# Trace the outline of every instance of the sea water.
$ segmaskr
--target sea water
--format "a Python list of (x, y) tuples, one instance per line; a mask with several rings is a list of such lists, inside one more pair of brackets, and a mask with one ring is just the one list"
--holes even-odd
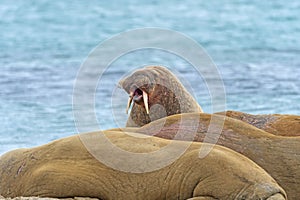
[[(119, 0), (111, 1), (63, 1), (43, 0), (39, 1), (27, 0), (2, 0), (0, 4), (0, 131), (0, 154), (16, 148), (36, 146), (66, 136), (77, 134), (72, 105), (73, 88), (77, 73), (90, 52), (101, 42), (121, 32), (144, 27), (157, 27), (178, 31), (194, 39), (206, 50), (217, 66), (223, 81), (226, 94), (226, 109), (258, 114), (286, 113), (300, 115), (300, 2), (296, 0), (286, 2), (277, 0), (273, 1), (262, 1), (258, 0), (248, 1), (192, 1), (133, 1), (127, 2)], [(95, 95), (95, 110), (99, 129), (106, 129), (125, 125), (127, 115), (125, 111), (127, 96), (125, 92), (115, 87), (119, 79), (133, 66), (139, 67), (149, 64), (162, 64), (174, 69), (184, 82), (193, 87), (191, 91), (205, 112), (212, 113), (211, 96), (202, 78), (191, 70), (190, 64), (174, 55), (157, 50), (141, 50), (124, 56), (112, 63)]]

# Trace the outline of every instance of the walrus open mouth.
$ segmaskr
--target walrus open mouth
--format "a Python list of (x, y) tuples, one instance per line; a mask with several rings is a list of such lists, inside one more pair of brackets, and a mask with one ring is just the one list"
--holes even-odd
[(133, 98), (134, 102), (139, 103), (140, 103), (143, 97), (143, 91), (142, 90), (138, 88), (138, 89), (135, 90), (133, 94)]
[(128, 111), (131, 106), (132, 102), (139, 104), (141, 104), (143, 101), (146, 111), (146, 113), (149, 114), (149, 107), (148, 100), (148, 96), (147, 92), (146, 92), (143, 90), (139, 88), (136, 89), (132, 92), (130, 92), (127, 106), (126, 111), (126, 112), (128, 115)]

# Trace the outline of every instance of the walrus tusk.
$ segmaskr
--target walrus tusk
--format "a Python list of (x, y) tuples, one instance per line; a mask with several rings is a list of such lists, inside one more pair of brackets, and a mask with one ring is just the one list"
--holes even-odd
[(146, 111), (147, 114), (149, 114), (149, 110), (148, 99), (148, 95), (144, 90), (143, 93), (143, 99)]
[(130, 92), (130, 93), (127, 106), (126, 110), (126, 114), (128, 114), (128, 111), (131, 105), (133, 97), (133, 92)]

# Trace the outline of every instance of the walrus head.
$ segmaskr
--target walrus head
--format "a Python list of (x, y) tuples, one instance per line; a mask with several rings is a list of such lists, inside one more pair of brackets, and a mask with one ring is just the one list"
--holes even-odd
[(158, 66), (150, 66), (135, 71), (130, 75), (126, 77), (119, 82), (119, 86), (125, 90), (129, 95), (126, 112), (128, 113), (129, 108), (132, 107), (128, 121), (126, 126), (142, 126), (154, 120), (162, 118), (170, 115), (189, 112), (202, 112), (201, 108), (193, 97), (188, 92), (173, 73), (164, 67)]

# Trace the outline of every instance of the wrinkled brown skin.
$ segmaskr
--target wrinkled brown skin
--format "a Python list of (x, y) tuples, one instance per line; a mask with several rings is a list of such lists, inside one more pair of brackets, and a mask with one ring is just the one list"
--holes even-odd
[[(132, 173), (115, 170), (106, 166), (94, 158), (83, 145), (78, 135), (61, 139), (39, 147), (12, 151), (0, 157), (0, 195), (7, 197), (26, 196), (57, 197), (61, 198), (78, 196), (85, 197), (96, 197), (102, 199), (201, 199), (207, 200), (212, 199), (257, 199), (280, 200), (287, 199), (284, 191), (269, 174), (252, 161), (242, 155), (222, 146), (215, 146), (211, 152), (203, 159), (199, 158), (199, 148), (204, 144), (197, 142), (192, 143), (183, 155), (170, 165), (155, 171), (144, 173)], [(131, 136), (119, 131), (108, 131), (104, 133), (110, 141), (118, 147), (130, 152), (143, 153), (156, 151), (172, 142), (176, 144), (170, 152), (170, 154), (181, 145), (187, 144), (183, 141), (173, 141), (155, 137), (139, 138)], [(94, 138), (96, 134), (103, 134), (95, 132), (86, 134), (87, 137)], [(122, 165), (130, 161), (122, 160)], [(110, 153), (105, 150), (104, 154)], [(103, 144), (101, 140), (98, 144)], [(139, 168), (144, 166), (135, 166)]]
[[(244, 122), (243, 121), (220, 115), (214, 115), (202, 113), (187, 113), (185, 114), (174, 115), (166, 118), (155, 121), (140, 128), (133, 130), (136, 132), (155, 136), (168, 139), (173, 139), (178, 130), (184, 131), (186, 135), (195, 133), (194, 141), (202, 142), (206, 135), (211, 118), (213, 115), (217, 123), (222, 124), (222, 120), (226, 119), (220, 136), (216, 144), (227, 147), (246, 156), (263, 168), (282, 186), (287, 193), (289, 199), (298, 199), (300, 195), (300, 137), (288, 137), (278, 136), (264, 131)], [(208, 138), (218, 138), (218, 133), (214, 133), (214, 128)], [(184, 119), (183, 127), (180, 127), (180, 121)], [(185, 137), (177, 137), (178, 140), (185, 140)], [(195, 125), (195, 120), (200, 119), (199, 123)], [(195, 126), (199, 126), (195, 132)], [(127, 131), (133, 131), (125, 129)]]
[[(134, 91), (134, 87), (137, 87), (147, 92), (149, 100), (149, 108), (150, 110), (149, 115), (147, 114), (143, 103), (140, 105), (134, 103), (131, 110), (130, 115), (127, 122), (126, 127), (140, 127), (151, 122), (152, 121), (168, 116), (181, 113), (199, 112), (203, 112), (201, 108), (197, 102), (181, 83), (175, 75), (165, 67), (157, 66), (150, 66), (134, 71), (130, 76), (126, 77), (119, 82), (120, 87), (124, 89), (128, 94), (132, 91)], [(160, 106), (153, 106), (158, 105)]]
[(300, 116), (294, 115), (276, 114), (258, 115), (254, 115), (246, 113), (235, 111), (225, 111), (227, 112), (215, 113), (218, 114), (226, 114), (226, 116), (237, 119), (252, 125), (267, 132), (280, 136), (300, 136)]

